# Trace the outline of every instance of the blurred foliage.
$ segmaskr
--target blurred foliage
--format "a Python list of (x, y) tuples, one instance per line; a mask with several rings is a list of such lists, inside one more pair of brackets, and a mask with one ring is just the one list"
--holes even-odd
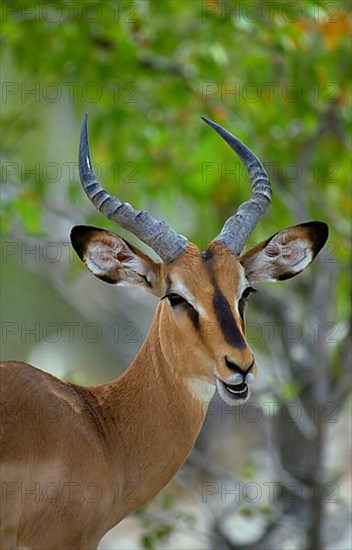
[[(20, 239), (55, 240), (58, 234), (67, 241), (70, 226), (84, 221), (116, 230), (124, 236), (132, 237), (94, 211), (85, 198), (78, 182), (77, 148), (83, 112), (88, 112), (91, 152), (98, 178), (111, 193), (170, 222), (178, 232), (185, 234), (203, 248), (219, 232), (224, 221), (249, 194), (249, 180), (241, 164), (228, 147), (200, 119), (201, 114), (210, 117), (235, 133), (263, 160), (273, 183), (273, 203), (251, 238), (249, 245), (268, 237), (282, 227), (311, 219), (321, 219), (330, 225), (330, 238), (313, 269), (319, 269), (319, 262), (336, 262), (339, 268), (336, 298), (338, 319), (344, 321), (350, 313), (346, 296), (349, 290), (349, 231), (352, 206), (348, 149), (350, 145), (350, 73), (349, 69), (351, 4), (343, 1), (262, 2), (145, 0), (140, 2), (2, 2), (2, 52), (2, 231)], [(295, 396), (298, 389), (292, 384), (283, 389), (285, 400)], [(65, 232), (56, 230), (62, 219)], [(60, 220), (54, 225), (53, 214)]]
[[(67, 2), (3, 2), (2, 46), (3, 70), (3, 147), (6, 161), (44, 164), (45, 135), (59, 105), (66, 103), (75, 126), (74, 144), (78, 139), (78, 128), (84, 111), (90, 114), (91, 145), (95, 162), (103, 168), (102, 179), (107, 188), (141, 208), (155, 200), (160, 212), (180, 228), (185, 224), (192, 238), (199, 244), (205, 243), (220, 229), (224, 219), (248, 193), (248, 187), (241, 182), (243, 172), (230, 150), (199, 119), (199, 115), (207, 115), (230, 129), (247, 143), (267, 163), (273, 179), (274, 193), (273, 208), (256, 234), (261, 238), (279, 227), (296, 222), (289, 207), (297, 199), (298, 174), (302, 169), (310, 216), (330, 221), (332, 242), (339, 243), (336, 252), (339, 259), (346, 258), (347, 222), (351, 214), (347, 128), (349, 120), (349, 72), (348, 68), (350, 3), (346, 2), (297, 2), (249, 3), (209, 1), (146, 1), (71, 4)], [(4, 205), (4, 228), (8, 229), (15, 210), (21, 217), (26, 231), (40, 233), (40, 212), (37, 204), (47, 196), (51, 172), (45, 169), (37, 177), (22, 171), (20, 182), (7, 176), (8, 181), (16, 182), (16, 195)], [(71, 205), (83, 203), (76, 172), (69, 189)], [(183, 222), (183, 204), (190, 204), (195, 214), (194, 224)], [(69, 136), (55, 132), (57, 147)], [(307, 167), (303, 166), (307, 146), (311, 151)], [(225, 170), (237, 170), (235, 177)], [(76, 161), (74, 149), (69, 160)], [(101, 217), (91, 215), (92, 221)]]
[[(88, 112), (92, 158), (100, 181), (111, 192), (169, 222), (203, 248), (221, 228), (224, 221), (248, 195), (249, 183), (245, 171), (228, 147), (199, 118), (203, 115), (213, 119), (242, 139), (264, 162), (271, 178), (274, 192), (272, 206), (251, 237), (252, 245), (283, 227), (311, 219), (325, 220), (330, 226), (330, 241), (313, 268), (319, 270), (319, 262), (335, 262), (339, 266), (336, 293), (338, 321), (343, 323), (348, 317), (349, 255), (349, 231), (352, 206), (350, 178), (350, 63), (351, 3), (344, 1), (298, 1), (166, 0), (71, 2), (58, 0), (54, 2), (4, 1), (1, 6), (2, 141), (1, 226), (3, 233), (21, 239), (53, 240), (62, 234), (52, 222), (56, 215), (66, 230), (75, 223), (91, 223), (125, 233), (100, 216), (87, 203), (78, 181), (77, 152), (82, 113)], [(166, 541), (172, 527), (169, 523), (149, 529), (142, 541), (146, 549)], [(281, 387), (283, 401), (289, 401), (299, 395), (299, 387), (292, 380)], [(256, 462), (247, 462), (241, 473), (246, 480), (254, 475)], [(247, 517), (253, 511), (244, 506), (240, 513)], [(18, 284), (18, 274), (7, 284)], [(272, 509), (263, 507), (262, 514), (270, 514)]]
[[(141, 537), (141, 544), (143, 548), (154, 548), (166, 546), (169, 538), (176, 529), (180, 529), (180, 524), (184, 528), (192, 530), (196, 523), (196, 518), (192, 514), (179, 510), (174, 510), (175, 500), (170, 490), (167, 485), (166, 488), (153, 499), (152, 503), (152, 507), (156, 507), (158, 514), (150, 510), (149, 505), (144, 505), (135, 511), (135, 516), (139, 518), (144, 529), (144, 533)], [(166, 516), (169, 511), (173, 511), (173, 515)]]

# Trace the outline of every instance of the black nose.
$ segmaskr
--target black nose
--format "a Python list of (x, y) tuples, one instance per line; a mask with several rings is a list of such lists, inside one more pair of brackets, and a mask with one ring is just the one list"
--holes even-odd
[(233, 371), (243, 376), (243, 381), (244, 381), (247, 375), (251, 370), (254, 364), (254, 356), (251, 363), (246, 369), (244, 369), (227, 356), (225, 356), (225, 362), (228, 368)]

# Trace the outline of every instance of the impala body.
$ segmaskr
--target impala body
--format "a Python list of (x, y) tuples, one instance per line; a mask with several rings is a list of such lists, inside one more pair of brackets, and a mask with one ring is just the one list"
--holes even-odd
[(99, 386), (84, 387), (62, 380), (24, 363), (4, 362), (1, 368), (1, 395), (2, 411), (1, 434), (1, 549), (28, 548), (48, 550), (95, 548), (105, 533), (133, 510), (153, 497), (173, 476), (190, 453), (204, 420), (208, 404), (216, 388), (224, 401), (231, 406), (245, 402), (257, 372), (256, 360), (245, 338), (244, 314), (247, 298), (255, 282), (287, 279), (302, 271), (314, 258), (327, 239), (327, 226), (321, 222), (310, 222), (285, 229), (242, 255), (242, 250), (251, 232), (270, 202), (271, 188), (263, 166), (251, 151), (230, 133), (211, 121), (204, 119), (232, 148), (246, 165), (252, 182), (252, 195), (225, 224), (221, 232), (203, 253), (184, 237), (176, 234), (166, 223), (154, 220), (147, 212), (139, 211), (107, 194), (96, 180), (90, 164), (86, 120), (82, 129), (79, 160), (81, 182), (88, 197), (103, 214), (132, 232), (157, 252), (162, 261), (156, 262), (112, 232), (88, 226), (75, 226), (70, 237), (74, 249), (92, 273), (107, 283), (141, 286), (158, 298), (159, 303), (146, 340), (132, 364), (119, 379)]

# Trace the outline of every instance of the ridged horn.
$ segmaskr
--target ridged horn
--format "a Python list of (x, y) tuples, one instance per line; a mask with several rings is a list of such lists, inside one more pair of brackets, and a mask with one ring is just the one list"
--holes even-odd
[(251, 181), (252, 191), (248, 200), (241, 204), (236, 213), (227, 219), (220, 233), (214, 240), (214, 241), (223, 243), (227, 248), (239, 255), (251, 233), (269, 205), (271, 200), (272, 189), (267, 174), (261, 162), (250, 149), (230, 133), (219, 125), (204, 117), (200, 117), (216, 131), (237, 154), (244, 164), (247, 170)]
[(91, 161), (88, 142), (87, 121), (87, 115), (85, 115), (81, 132), (79, 151), (79, 173), (82, 186), (88, 198), (93, 204), (102, 214), (132, 233), (156, 252), (164, 262), (169, 263), (177, 259), (184, 251), (188, 244), (188, 240), (183, 236), (179, 235), (164, 221), (155, 220), (149, 213), (143, 210), (136, 210), (128, 203), (120, 202), (119, 199), (107, 193), (101, 186), (97, 180), (93, 171)]

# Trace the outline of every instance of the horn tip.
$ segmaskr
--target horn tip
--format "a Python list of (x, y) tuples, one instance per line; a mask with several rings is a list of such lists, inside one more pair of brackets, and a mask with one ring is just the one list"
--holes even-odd
[(206, 117), (204, 116), (199, 117), (207, 124), (211, 126), (216, 126), (216, 123), (215, 123)]
[(87, 123), (88, 119), (88, 115), (86, 112), (83, 117), (83, 119), (81, 131), (80, 148), (80, 152), (85, 154), (88, 149), (89, 149), (88, 142), (88, 128)]
[(84, 113), (82, 125), (82, 133), (87, 133), (87, 127), (88, 117), (88, 113)]
[(88, 175), (88, 172), (91, 172), (88, 177), (90, 178), (94, 176), (92, 172), (90, 154), (89, 150), (88, 137), (87, 121), (88, 117), (87, 113), (85, 113), (83, 119), (80, 138), (79, 147), (79, 160), (78, 164), (81, 181), (86, 179)]

